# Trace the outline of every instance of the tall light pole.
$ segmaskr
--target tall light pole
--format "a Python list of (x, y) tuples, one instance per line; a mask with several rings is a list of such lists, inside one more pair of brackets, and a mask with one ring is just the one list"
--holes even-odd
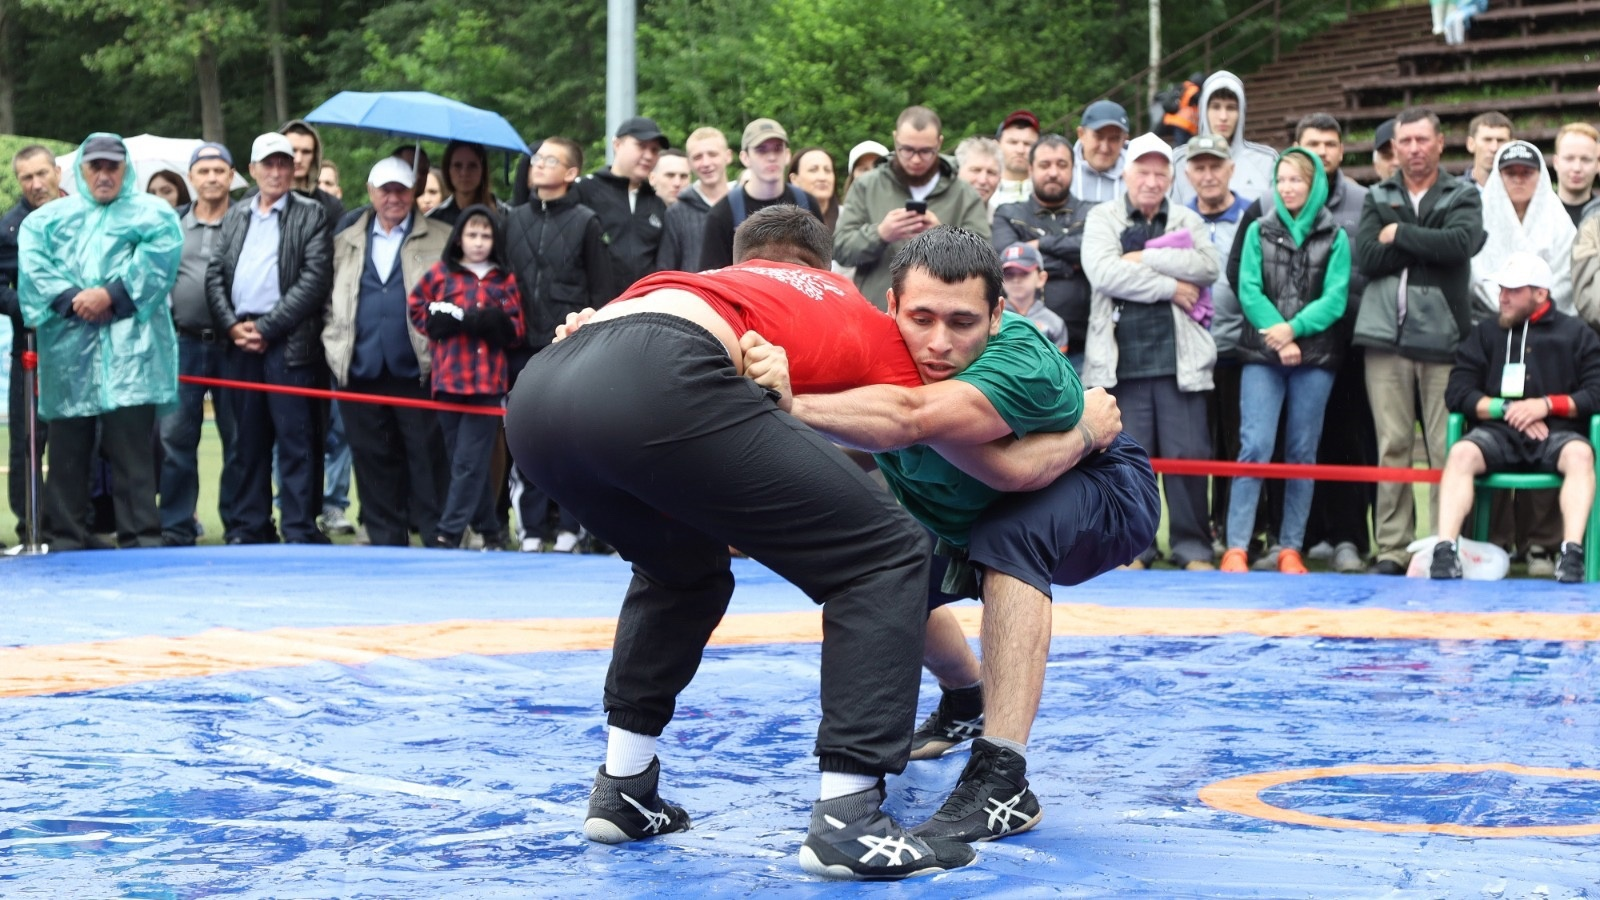
[(1149, 0), (1149, 66), (1146, 102), (1147, 109), (1154, 104), (1159, 82), (1159, 66), (1161, 59), (1161, 0)]
[(636, 0), (608, 0), (607, 7), (606, 92), (606, 142), (608, 163), (612, 158), (610, 139), (622, 122), (636, 114)]

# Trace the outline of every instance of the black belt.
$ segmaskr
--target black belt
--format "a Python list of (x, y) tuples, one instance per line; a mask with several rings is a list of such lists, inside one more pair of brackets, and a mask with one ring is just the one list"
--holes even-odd
[(194, 329), (186, 327), (182, 325), (175, 326), (179, 334), (207, 344), (216, 343), (219, 339), (219, 333), (213, 329)]

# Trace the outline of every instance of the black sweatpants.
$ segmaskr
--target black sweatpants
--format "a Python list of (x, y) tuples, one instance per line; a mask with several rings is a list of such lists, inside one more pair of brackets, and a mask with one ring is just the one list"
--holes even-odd
[(864, 774), (899, 773), (906, 764), (917, 699), (925, 625), (929, 545), (922, 528), (832, 444), (777, 408), (766, 391), (736, 373), (722, 344), (698, 325), (671, 315), (642, 313), (589, 326), (532, 358), (509, 396), (507, 443), (520, 469), (632, 564), (634, 574), (619, 619), (604, 699), (610, 725), (657, 736), (672, 717), (676, 697), (694, 676), (710, 634), (725, 613), (734, 587), (728, 552), (731, 544), (786, 578), (823, 607), (820, 726), (815, 750), (823, 770)]
[[(373, 546), (408, 546), (413, 529), (419, 533), (425, 545), (432, 542), (438, 528), (442, 505), (449, 486), (449, 459), (436, 411), (353, 401), (340, 404), (352, 457), (362, 523)], [(371, 380), (351, 378), (346, 388), (351, 393), (431, 401), (431, 394), (418, 378), (387, 375)]]
[(153, 404), (112, 409), (97, 416), (58, 419), (51, 422), (52, 436), (47, 451), (50, 469), (43, 488), (43, 535), (52, 551), (80, 550), (95, 544), (88, 528), (94, 517), (90, 493), (98, 425), (99, 441), (112, 472), (112, 496), (119, 547), (158, 547), (162, 545), (157, 496), (154, 432), (156, 416)]

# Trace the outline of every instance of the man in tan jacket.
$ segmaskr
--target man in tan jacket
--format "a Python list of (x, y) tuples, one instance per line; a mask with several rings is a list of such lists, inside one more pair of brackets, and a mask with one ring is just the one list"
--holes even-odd
[[(351, 393), (428, 400), (429, 351), (427, 338), (410, 326), (406, 301), (412, 287), (442, 255), (449, 231), (415, 211), (414, 171), (399, 158), (387, 157), (375, 165), (367, 182), (371, 208), (334, 239), (333, 292), (322, 340), (336, 387)], [(419, 532), (425, 544), (433, 538), (447, 481), (447, 465), (441, 430), (432, 411), (361, 402), (340, 402), (361, 499), (361, 517), (372, 545), (407, 546), (411, 530)]]

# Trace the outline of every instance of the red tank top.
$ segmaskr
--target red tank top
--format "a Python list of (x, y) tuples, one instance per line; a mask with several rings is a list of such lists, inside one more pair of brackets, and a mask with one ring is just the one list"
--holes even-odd
[(701, 273), (672, 271), (653, 274), (637, 282), (617, 300), (635, 299), (658, 289), (684, 290), (704, 299), (738, 336), (752, 330), (786, 351), (794, 393), (830, 393), (873, 384), (921, 385), (920, 377), (892, 318), (866, 301), (849, 280), (829, 272), (783, 263), (753, 260), (727, 268)]

